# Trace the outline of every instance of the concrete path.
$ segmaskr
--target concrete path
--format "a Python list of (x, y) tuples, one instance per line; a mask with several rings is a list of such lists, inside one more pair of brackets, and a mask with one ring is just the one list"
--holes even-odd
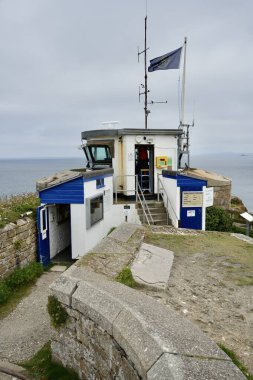
[(110, 238), (121, 242), (124, 243), (128, 242), (128, 241), (138, 228), (142, 228), (140, 226), (133, 224), (127, 223), (123, 223), (119, 226), (114, 230), (113, 230), (109, 236)]
[(16, 363), (26, 360), (33, 356), (44, 344), (50, 340), (50, 325), (49, 316), (47, 312), (48, 287), (60, 274), (60, 272), (45, 272), (33, 287), (31, 293), (19, 303), (15, 310), (5, 318), (0, 321), (0, 359)]
[(137, 251), (138, 251), (143, 238), (143, 228), (137, 225), (128, 223), (123, 223), (113, 231), (106, 237), (101, 240), (88, 254), (80, 259), (76, 265), (80, 267), (84, 266), (87, 267), (93, 271), (107, 276), (114, 279), (123, 268), (130, 265), (129, 264), (134, 258)]
[(165, 289), (168, 282), (173, 261), (174, 257), (173, 252), (162, 248), (144, 243), (142, 243), (139, 251), (132, 265), (132, 273), (134, 278), (137, 283), (143, 284), (159, 288)]

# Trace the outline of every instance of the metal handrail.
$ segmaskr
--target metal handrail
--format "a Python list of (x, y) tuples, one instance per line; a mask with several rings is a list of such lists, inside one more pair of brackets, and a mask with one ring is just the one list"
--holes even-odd
[[(153, 225), (154, 223), (154, 221), (149, 209), (148, 205), (143, 192), (140, 186), (138, 179), (138, 175), (120, 175), (115, 178), (116, 191), (115, 194), (115, 201), (117, 204), (118, 194), (120, 192), (128, 192), (130, 191), (135, 193), (136, 197), (136, 203), (139, 200), (140, 203), (143, 211), (143, 213), (147, 221), (148, 225), (150, 225), (150, 221)], [(121, 177), (135, 177), (135, 179), (136, 185), (134, 190), (131, 189), (131, 190), (124, 189), (120, 190), (118, 188), (118, 178), (120, 178)]]
[[(158, 193), (157, 192), (158, 200), (159, 202), (160, 190), (163, 190), (164, 194), (162, 192), (161, 195), (164, 203), (165, 205), (164, 195), (165, 193), (166, 197), (167, 205), (165, 206), (167, 213), (167, 217), (170, 216), (169, 213), (169, 205), (170, 207), (170, 211), (171, 209), (173, 213), (173, 217), (179, 222), (180, 219), (178, 217), (171, 203), (168, 195), (165, 188), (164, 189), (163, 183), (162, 183), (160, 178), (161, 174), (158, 174), (157, 177)], [(161, 183), (161, 187), (160, 189), (160, 185)]]
[[(118, 193), (122, 192), (126, 193), (128, 192), (132, 192), (136, 193), (136, 189), (133, 189), (129, 190), (125, 189), (119, 190), (118, 187), (118, 183), (117, 183), (119, 178), (124, 177), (136, 177), (136, 175), (119, 175), (115, 177), (115, 184), (116, 188), (115, 195), (115, 201), (117, 204), (118, 194)], [(136, 196), (136, 202), (137, 200), (137, 194)]]
[[(148, 225), (150, 225), (150, 222), (151, 221), (152, 224), (154, 224), (154, 221), (149, 209), (148, 205), (143, 192), (141, 188), (138, 180), (138, 176), (136, 176), (136, 194), (140, 202), (142, 209), (147, 221)], [(148, 214), (146, 212), (147, 209)], [(150, 217), (150, 220), (149, 222), (149, 219)], [(142, 195), (142, 200), (141, 198)], [(145, 209), (146, 206), (146, 211)], [(141, 196), (139, 195), (141, 194)], [(140, 194), (139, 193), (140, 191)]]

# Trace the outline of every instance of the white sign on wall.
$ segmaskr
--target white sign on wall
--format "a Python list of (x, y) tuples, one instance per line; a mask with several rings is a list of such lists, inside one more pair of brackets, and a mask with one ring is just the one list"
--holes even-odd
[(205, 194), (205, 207), (208, 207), (213, 206), (213, 202), (214, 196), (213, 187), (208, 187), (207, 189), (206, 187)]
[(187, 210), (187, 217), (195, 217), (195, 210)]
[(202, 207), (203, 203), (203, 193), (201, 192), (187, 191), (183, 191), (182, 202), (182, 207)]

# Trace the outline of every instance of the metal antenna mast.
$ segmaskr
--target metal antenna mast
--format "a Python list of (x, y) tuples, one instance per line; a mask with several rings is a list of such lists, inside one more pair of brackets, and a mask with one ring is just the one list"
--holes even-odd
[(144, 104), (145, 124), (145, 128), (146, 130), (148, 125), (147, 121), (148, 115), (150, 112), (147, 107), (148, 102), (147, 98), (148, 92), (151, 92), (148, 90), (147, 81), (147, 50), (150, 48), (147, 48), (147, 16), (146, 14), (145, 21), (145, 33), (144, 46), (144, 50), (140, 52), (138, 47), (138, 63), (139, 61), (139, 56), (144, 53), (144, 68), (145, 70), (144, 81), (145, 79), (144, 84), (145, 85), (141, 84), (141, 87), (145, 89), (144, 90), (142, 93), (139, 85), (139, 102), (140, 100), (140, 96), (143, 95), (145, 96)]

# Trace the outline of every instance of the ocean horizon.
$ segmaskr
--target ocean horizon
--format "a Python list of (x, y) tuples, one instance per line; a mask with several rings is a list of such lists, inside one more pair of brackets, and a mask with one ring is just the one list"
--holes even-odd
[[(26, 158), (18, 159), (14, 158), (6, 159), (0, 159), (0, 198), (7, 196), (14, 195), (36, 191), (36, 181), (43, 177), (52, 175), (57, 172), (69, 169), (85, 167), (85, 157), (61, 158)], [(232, 181), (232, 194), (241, 198), (248, 210), (253, 212), (253, 154), (221, 153), (223, 154), (214, 154), (208, 155), (200, 154), (191, 156), (190, 166), (193, 168), (196, 167), (215, 172), (231, 179)]]

